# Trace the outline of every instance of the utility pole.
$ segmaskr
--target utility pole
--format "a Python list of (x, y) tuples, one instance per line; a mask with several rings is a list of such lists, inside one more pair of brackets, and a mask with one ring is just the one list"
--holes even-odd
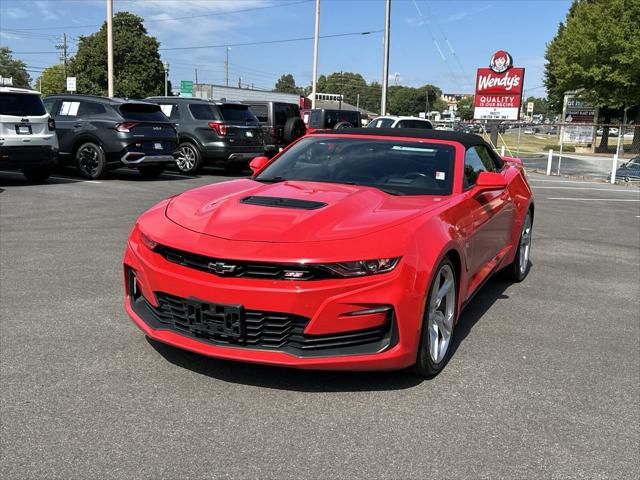
[(196, 67), (195, 72), (195, 84), (198, 84), (198, 72)]
[(113, 0), (107, 0), (107, 53), (108, 75), (108, 97), (113, 97), (114, 95), (113, 49)]
[(425, 119), (428, 119), (429, 107), (429, 91), (428, 87), (425, 87), (426, 93), (426, 106), (425, 115)]
[(242, 78), (240, 77), (238, 77), (238, 88), (243, 88), (241, 87), (242, 83)]
[(164, 78), (165, 90), (164, 88), (165, 93), (165, 97), (168, 96), (168, 78), (169, 66), (168, 62), (165, 62), (164, 65)]
[(356, 103), (357, 111), (360, 111), (359, 105), (360, 101), (360, 94), (358, 92), (357, 96), (357, 100)]
[(391, 4), (391, 0), (386, 0), (385, 17), (384, 42), (383, 67), (383, 77), (381, 103), (381, 115), (385, 115), (387, 108), (388, 74), (389, 76), (389, 55), (390, 33), (390, 22)]
[(62, 51), (60, 59), (62, 63), (63, 67), (63, 76), (66, 82), (67, 73), (68, 59), (68, 55), (67, 38), (66, 33), (64, 33), (62, 43), (56, 44), (55, 48)]
[(320, 7), (320, 0), (316, 0), (315, 17), (314, 44), (313, 62), (312, 85), (312, 90), (311, 94), (312, 100), (312, 108), (316, 108), (317, 79), (318, 50), (319, 36), (319, 29)]
[(340, 89), (339, 106), (339, 110), (343, 109), (342, 108), (343, 92), (343, 73), (341, 70), (340, 75)]
[(229, 84), (229, 53), (230, 47), (226, 47), (226, 51), (225, 68), (225, 84), (228, 88)]

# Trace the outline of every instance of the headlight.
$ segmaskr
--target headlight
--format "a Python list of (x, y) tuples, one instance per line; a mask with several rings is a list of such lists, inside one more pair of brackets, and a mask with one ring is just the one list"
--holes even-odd
[(154, 251), (155, 249), (158, 245), (158, 243), (153, 240), (148, 236), (143, 233), (143, 232), (139, 230), (139, 236), (142, 244), (144, 245), (151, 250)]
[(314, 266), (327, 270), (336, 275), (342, 277), (356, 277), (386, 273), (392, 271), (397, 265), (401, 257), (396, 257), (392, 258), (388, 258), (347, 262), (324, 264), (318, 264)]

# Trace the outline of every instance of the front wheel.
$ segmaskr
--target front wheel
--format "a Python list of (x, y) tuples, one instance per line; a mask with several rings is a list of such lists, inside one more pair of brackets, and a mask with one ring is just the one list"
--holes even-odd
[(438, 267), (430, 286), (426, 302), (416, 363), (413, 368), (418, 375), (429, 378), (435, 376), (442, 370), (449, 359), (458, 310), (457, 299), (457, 285), (455, 269), (449, 258), (445, 258)]
[(529, 210), (526, 215), (523, 224), (516, 254), (514, 261), (508, 270), (509, 277), (516, 282), (521, 282), (528, 275), (531, 266), (530, 257), (532, 242), (532, 220), (531, 211)]
[(147, 178), (157, 178), (162, 174), (165, 169), (165, 165), (147, 165), (145, 166), (139, 166), (138, 169), (143, 176)]

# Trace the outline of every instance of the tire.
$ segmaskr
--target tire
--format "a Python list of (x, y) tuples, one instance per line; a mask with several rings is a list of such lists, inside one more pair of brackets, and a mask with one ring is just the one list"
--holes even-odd
[(530, 209), (528, 210), (524, 220), (518, 244), (518, 248), (513, 263), (508, 267), (506, 271), (510, 280), (516, 282), (520, 282), (524, 280), (528, 274), (531, 268), (530, 255), (532, 240), (532, 229), (533, 223)]
[(450, 358), (458, 312), (458, 293), (456, 271), (453, 264), (449, 258), (445, 258), (438, 266), (428, 291), (422, 325), (416, 363), (413, 367), (414, 372), (422, 377), (431, 378), (438, 374), (444, 367)]
[(236, 175), (242, 173), (247, 167), (247, 163), (245, 162), (233, 162), (225, 164), (224, 169), (227, 174), (231, 174)]
[(202, 157), (200, 151), (197, 146), (190, 142), (181, 142), (175, 152), (176, 158), (176, 165), (180, 173), (187, 175), (193, 175), (200, 171), (203, 165)]
[(22, 169), (22, 172), (29, 182), (34, 183), (42, 183), (46, 181), (50, 176), (52, 172), (52, 166), (48, 165), (47, 166), (27, 168)]
[(353, 124), (352, 124), (349, 122), (343, 121), (345, 122), (338, 122), (338, 123), (334, 125), (333, 129), (341, 129), (354, 128)]
[(306, 133), (306, 127), (303, 121), (300, 117), (289, 117), (286, 122), (283, 131), (283, 139), (285, 143), (289, 144), (301, 137)]
[(91, 142), (87, 142), (79, 146), (75, 154), (75, 164), (79, 171), (82, 177), (90, 179), (99, 179), (104, 177), (107, 172), (107, 165), (106, 156), (103, 150), (98, 144)]
[(145, 166), (139, 166), (138, 169), (143, 176), (147, 178), (157, 178), (162, 174), (165, 169), (165, 165), (147, 165)]

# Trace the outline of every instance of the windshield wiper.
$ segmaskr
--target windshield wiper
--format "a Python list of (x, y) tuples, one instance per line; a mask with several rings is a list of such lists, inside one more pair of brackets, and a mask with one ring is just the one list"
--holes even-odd
[(256, 178), (255, 180), (260, 182), (269, 183), (276, 183), (284, 181), (288, 180), (287, 179), (281, 176), (273, 176), (275, 177), (265, 178)]
[(404, 193), (400, 191), (379, 186), (375, 185), (371, 185), (371, 186), (391, 195), (397, 196), (401, 196), (405, 194)]

